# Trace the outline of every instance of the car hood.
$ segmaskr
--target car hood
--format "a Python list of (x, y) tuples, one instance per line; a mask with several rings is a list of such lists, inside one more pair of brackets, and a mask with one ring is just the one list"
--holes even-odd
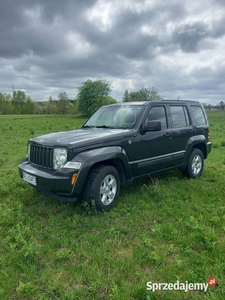
[(75, 147), (83, 146), (85, 144), (101, 143), (125, 138), (132, 135), (132, 129), (117, 129), (95, 128), (84, 128), (82, 129), (52, 133), (44, 135), (34, 138), (30, 139), (30, 141), (41, 145), (52, 146), (66, 146), (70, 148)]

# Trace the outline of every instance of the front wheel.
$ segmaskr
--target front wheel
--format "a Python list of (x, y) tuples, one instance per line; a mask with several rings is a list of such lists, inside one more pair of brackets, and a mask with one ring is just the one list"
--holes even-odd
[(204, 166), (204, 159), (202, 151), (198, 149), (194, 149), (191, 154), (189, 159), (188, 164), (185, 170), (183, 171), (184, 175), (185, 175), (190, 178), (196, 178), (200, 176), (202, 174)]
[(84, 187), (83, 196), (84, 200), (91, 204), (93, 200), (97, 211), (109, 211), (116, 203), (118, 199), (120, 190), (120, 178), (117, 170), (115, 167), (106, 165), (100, 165), (93, 169), (88, 176), (86, 183)]

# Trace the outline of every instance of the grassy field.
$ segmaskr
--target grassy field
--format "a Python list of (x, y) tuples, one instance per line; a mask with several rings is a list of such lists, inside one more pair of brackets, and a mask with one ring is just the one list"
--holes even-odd
[[(136, 299), (196, 299), (225, 300), (225, 295), (225, 113), (209, 113), (213, 151), (205, 162), (205, 168), (201, 178), (194, 180), (184, 178), (179, 171), (172, 171), (165, 174), (135, 182), (129, 189), (123, 190), (118, 203), (110, 213), (94, 213), (86, 205), (61, 203), (36, 191), (19, 178), (17, 167), (21, 160), (26, 154), (27, 139), (48, 132), (78, 128), (83, 124), (84, 119), (67, 116), (0, 116), (0, 280), (0, 299), (86, 299), (102, 300), (107, 299), (123, 300)], [(217, 286), (208, 288), (207, 292), (199, 291), (147, 291), (146, 282), (174, 282), (205, 283), (212, 276), (217, 279)]]

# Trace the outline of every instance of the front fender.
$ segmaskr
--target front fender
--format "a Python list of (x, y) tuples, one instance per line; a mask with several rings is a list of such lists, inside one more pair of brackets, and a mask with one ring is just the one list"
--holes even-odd
[(77, 179), (74, 188), (76, 190), (76, 194), (82, 192), (83, 186), (91, 167), (97, 163), (103, 163), (106, 161), (113, 160), (117, 160), (119, 159), (123, 165), (126, 176), (127, 179), (131, 179), (132, 175), (131, 168), (129, 164), (128, 158), (125, 151), (122, 147), (118, 146), (112, 146), (110, 147), (104, 147), (90, 150), (82, 152), (75, 156), (72, 161), (81, 163), (81, 167), (78, 173)]

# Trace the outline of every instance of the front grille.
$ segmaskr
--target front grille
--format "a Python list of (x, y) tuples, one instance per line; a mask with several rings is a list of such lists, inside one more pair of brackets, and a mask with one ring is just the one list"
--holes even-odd
[(52, 169), (53, 169), (53, 149), (48, 147), (39, 146), (35, 145), (30, 145), (30, 154), (29, 158), (30, 162), (36, 165), (47, 168)]

